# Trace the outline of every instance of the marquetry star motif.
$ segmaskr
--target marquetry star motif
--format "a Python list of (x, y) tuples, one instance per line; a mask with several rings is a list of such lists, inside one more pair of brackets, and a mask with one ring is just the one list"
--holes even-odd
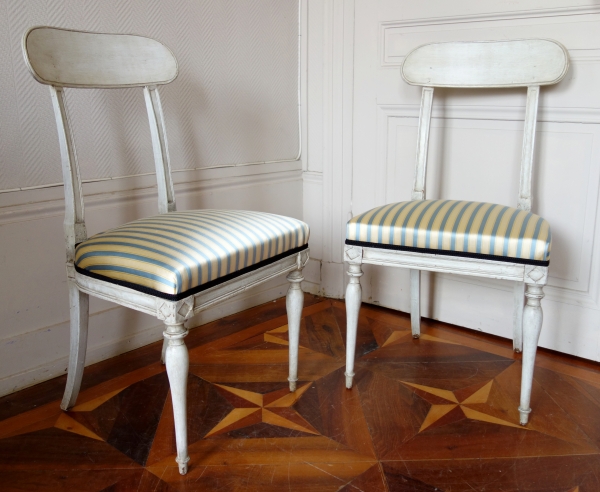
[[(267, 331), (263, 334), (263, 341), (284, 346), (289, 346), (289, 340), (288, 342), (289, 334), (289, 328), (287, 324), (274, 329)], [(299, 344), (300, 349), (308, 349), (301, 344)]]
[(309, 382), (291, 393), (287, 386), (279, 390), (263, 394), (240, 389), (219, 384), (214, 385), (222, 396), (224, 396), (235, 408), (204, 436), (208, 437), (224, 433), (263, 422), (271, 425), (290, 429), (310, 434), (321, 435), (318, 431), (300, 415), (292, 407), (309, 388), (313, 383)]
[(269, 342), (281, 345), (289, 346), (289, 342), (284, 338), (288, 332), (288, 326), (287, 324), (278, 328), (268, 331), (263, 334), (264, 340), (265, 342)]
[(460, 400), (453, 391), (406, 382), (401, 382), (410, 387), (420, 396), (427, 400), (432, 400), (436, 401), (430, 408), (419, 430), (421, 432), (435, 424), (444, 425), (461, 420), (465, 418), (522, 429), (528, 429), (492, 414), (500, 413), (489, 405), (488, 401), (494, 380), (491, 380), (469, 396)]

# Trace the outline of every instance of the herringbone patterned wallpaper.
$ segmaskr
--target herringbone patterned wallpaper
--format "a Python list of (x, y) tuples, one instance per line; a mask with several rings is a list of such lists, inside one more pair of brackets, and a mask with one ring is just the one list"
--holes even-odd
[[(161, 88), (173, 170), (295, 158), (298, 151), (298, 118), (297, 95), (298, 0), (0, 0), (0, 191), (61, 182), (60, 156), (48, 88), (34, 81), (24, 63), (21, 50), (21, 36), (31, 25), (47, 25), (104, 32), (135, 33), (157, 38), (173, 50), (180, 65), (179, 77), (171, 84)], [(104, 91), (70, 89), (66, 93), (83, 180), (153, 172), (150, 138), (142, 90), (138, 89)]]

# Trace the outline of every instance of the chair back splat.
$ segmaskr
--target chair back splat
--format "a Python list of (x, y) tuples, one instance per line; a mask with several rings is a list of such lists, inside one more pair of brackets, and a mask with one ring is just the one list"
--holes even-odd
[(144, 87), (144, 91), (150, 126), (157, 176), (159, 207), (159, 214), (176, 210), (163, 113), (156, 86), (172, 82), (178, 76), (178, 65), (173, 53), (163, 44), (153, 39), (135, 35), (94, 33), (41, 26), (29, 29), (23, 36), (22, 45), (25, 60), (35, 79), (42, 84), (49, 85), (57, 124), (65, 188), (65, 235), (68, 261), (73, 261), (75, 245), (87, 239), (80, 172), (62, 88), (117, 88)]
[(408, 84), (423, 86), (417, 145), (417, 161), (412, 196), (412, 200), (424, 200), (426, 172), (427, 151), (434, 87), (463, 88), (501, 88), (528, 87), (523, 143), (518, 208), (531, 211), (531, 182), (539, 92), (539, 86), (558, 83), (566, 75), (569, 65), (567, 50), (557, 41), (540, 39), (522, 40), (478, 42), (450, 42), (429, 44), (413, 50), (406, 58), (402, 68), (402, 77)]

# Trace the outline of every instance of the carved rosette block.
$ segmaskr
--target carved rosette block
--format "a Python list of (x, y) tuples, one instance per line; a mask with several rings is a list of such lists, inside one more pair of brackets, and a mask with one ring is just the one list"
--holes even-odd
[(344, 245), (344, 256), (343, 261), (352, 264), (362, 264), (363, 248), (359, 246), (348, 245)]
[(191, 317), (194, 312), (194, 297), (192, 296), (178, 301), (170, 301), (159, 299), (157, 299), (157, 318), (163, 321), (167, 324), (173, 324), (182, 323)]
[(547, 283), (548, 271), (548, 267), (537, 266), (531, 265), (525, 265), (524, 278), (525, 283), (532, 284), (544, 285)]

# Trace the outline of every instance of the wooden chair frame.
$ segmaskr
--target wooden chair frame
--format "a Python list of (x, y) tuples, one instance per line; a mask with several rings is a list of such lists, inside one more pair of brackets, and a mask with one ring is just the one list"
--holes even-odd
[[(540, 86), (558, 83), (566, 75), (569, 65), (567, 50), (560, 44), (551, 40), (532, 39), (507, 41), (438, 43), (421, 46), (407, 56), (402, 67), (402, 77), (408, 84), (423, 86), (418, 130), (416, 166), (411, 200), (425, 200), (426, 166), (434, 87), (469, 88), (498, 88), (527, 87), (527, 95), (518, 202), (518, 209), (530, 211), (532, 202), (532, 175), (537, 114)], [(348, 263), (349, 281), (346, 292), (347, 330), (346, 387), (352, 388), (358, 318), (361, 302), (360, 278), (362, 274), (361, 264), (368, 264), (406, 268), (410, 269), (411, 330), (414, 338), (420, 337), (420, 271), (441, 272), (514, 281), (513, 345), (515, 352), (522, 352), (522, 374), (519, 412), (521, 425), (527, 425), (530, 411), (530, 399), (536, 351), (542, 324), (542, 310), (540, 302), (544, 295), (543, 286), (547, 283), (548, 267), (517, 263), (358, 246), (346, 244), (344, 250), (344, 261)]]
[[(289, 391), (295, 391), (298, 377), (298, 355), (300, 322), (303, 305), (302, 271), (309, 258), (308, 248), (238, 277), (177, 301), (171, 301), (78, 273), (74, 267), (75, 245), (87, 239), (80, 173), (63, 94), (65, 88), (110, 88), (143, 87), (150, 126), (158, 187), (158, 206), (160, 214), (176, 211), (164, 118), (157, 86), (171, 82), (178, 74), (177, 62), (171, 51), (156, 40), (139, 36), (99, 33), (37, 26), (29, 29), (23, 36), (22, 47), (25, 60), (36, 81), (49, 86), (58, 131), (65, 192), (65, 218), (64, 225), (67, 259), (66, 264), (70, 302), (70, 353), (67, 382), (61, 407), (64, 411), (75, 405), (82, 379), (86, 354), (90, 295), (154, 316), (165, 323), (162, 360), (166, 365), (172, 396), (179, 470), (181, 474), (187, 473), (189, 458), (187, 448), (186, 386), (189, 362), (187, 349), (183, 340), (189, 331), (183, 324), (191, 317), (254, 286), (286, 273), (290, 285), (286, 298), (289, 333)], [(153, 63), (141, 63), (140, 49)]]

